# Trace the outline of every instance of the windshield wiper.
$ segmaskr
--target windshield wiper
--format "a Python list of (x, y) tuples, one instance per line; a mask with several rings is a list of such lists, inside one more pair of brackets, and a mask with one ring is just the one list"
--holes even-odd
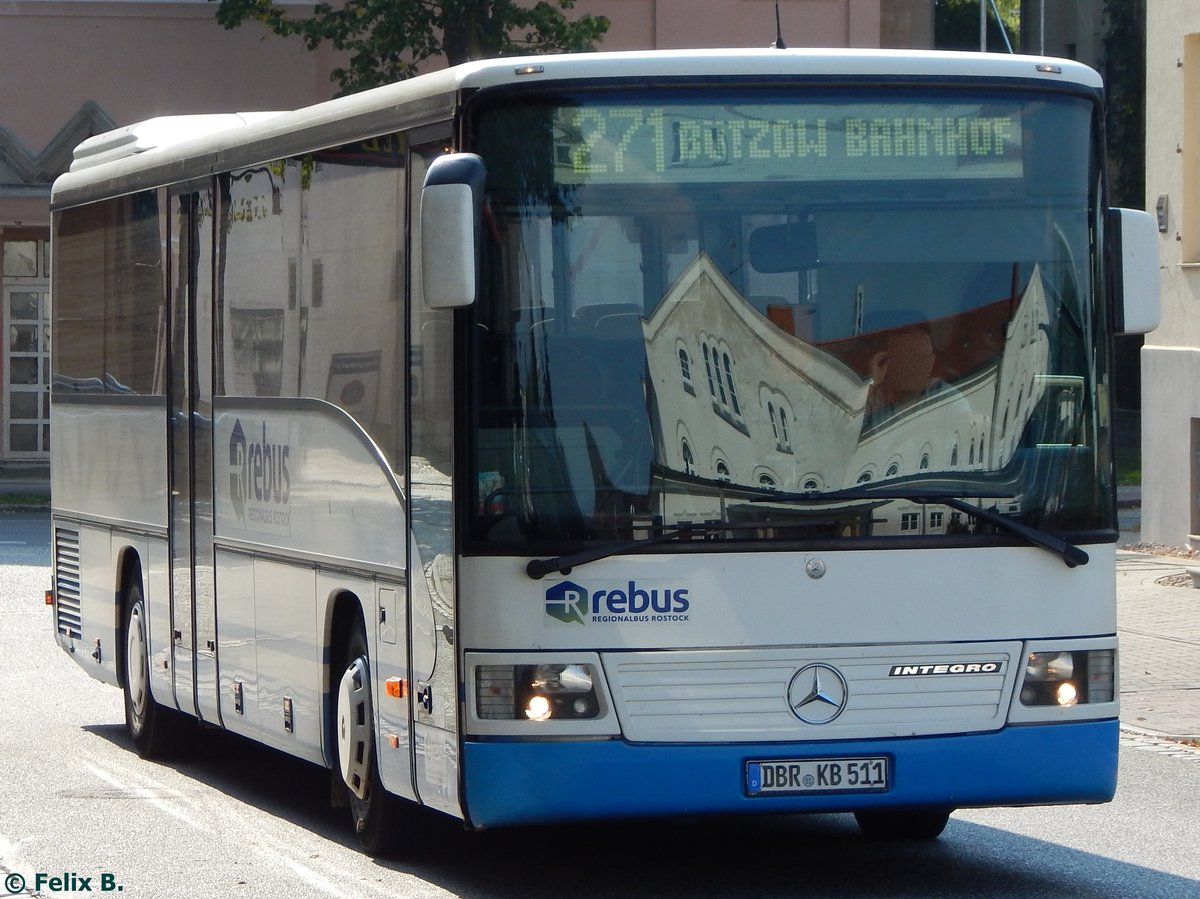
[[(750, 502), (835, 502), (847, 500), (879, 500), (888, 501), (902, 499), (925, 505), (943, 505), (994, 525), (1060, 557), (1069, 568), (1087, 564), (1090, 558), (1084, 550), (1052, 534), (1026, 525), (986, 508), (966, 501), (956, 494), (927, 491), (875, 489), (871, 490), (858, 488), (820, 493), (772, 493), (752, 498)], [(570, 574), (571, 568), (654, 545), (673, 542), (684, 542), (740, 528), (756, 529), (765, 526), (778, 526), (777, 522), (755, 522), (704, 521), (657, 525), (653, 536), (598, 545), (572, 553), (544, 559), (533, 559), (526, 564), (526, 573), (531, 579), (539, 580), (551, 573)], [(992, 498), (1011, 496), (1011, 492), (992, 494)], [(977, 494), (989, 496), (990, 491)]]
[(574, 567), (618, 555), (648, 546), (671, 542), (683, 542), (710, 534), (745, 526), (760, 527), (758, 523), (734, 523), (722, 521), (706, 521), (702, 522), (680, 522), (670, 525), (659, 525), (654, 528), (658, 533), (646, 538), (602, 544), (572, 553), (545, 559), (533, 559), (526, 565), (526, 573), (531, 579), (538, 580), (553, 572), (565, 575)]
[[(935, 491), (872, 489), (857, 488), (819, 493), (788, 493), (754, 498), (751, 502), (834, 502), (847, 500), (877, 499), (886, 501), (902, 499), (925, 505), (943, 505), (964, 513), (1021, 537), (1029, 543), (1059, 556), (1069, 568), (1087, 564), (1090, 558), (1084, 550), (1054, 535), (1018, 522), (995, 511), (966, 501), (957, 495)], [(993, 498), (1012, 495), (996, 493)], [(980, 492), (982, 498), (990, 495), (986, 492)]]

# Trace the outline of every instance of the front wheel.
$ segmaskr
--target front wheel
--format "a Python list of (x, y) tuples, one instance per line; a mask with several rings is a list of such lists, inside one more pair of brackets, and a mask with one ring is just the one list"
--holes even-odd
[(862, 833), (869, 838), (887, 840), (932, 840), (940, 836), (947, 824), (951, 811), (946, 809), (875, 809), (855, 812), (856, 821)]
[(149, 759), (161, 757), (169, 752), (178, 723), (172, 711), (159, 705), (154, 699), (151, 690), (149, 670), (149, 648), (146, 610), (141, 584), (135, 581), (127, 591), (124, 622), (125, 646), (123, 678), (126, 728), (140, 757)]
[(365, 634), (360, 625), (347, 642), (346, 660), (337, 689), (335, 718), (337, 755), (341, 777), (346, 789), (355, 830), (361, 847), (370, 854), (382, 854), (394, 849), (399, 815), (397, 799), (386, 792), (380, 782), (372, 700), (370, 666)]

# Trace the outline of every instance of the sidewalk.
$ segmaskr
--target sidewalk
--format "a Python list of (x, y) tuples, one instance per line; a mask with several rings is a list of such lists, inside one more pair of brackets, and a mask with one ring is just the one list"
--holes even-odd
[[(1165, 737), (1200, 739), (1200, 589), (1191, 587), (1185, 568), (1200, 565), (1200, 559), (1189, 560), (1122, 549), (1137, 544), (1140, 518), (1137, 495), (1132, 490), (1122, 497), (1120, 516), (1122, 532), (1117, 551), (1116, 578), (1121, 714), (1122, 728)], [(1165, 578), (1188, 585), (1177, 586), (1158, 583)]]
[(1121, 715), (1122, 726), (1163, 736), (1200, 738), (1200, 589), (1184, 586), (1168, 586), (1157, 583), (1161, 579), (1185, 574), (1185, 566), (1195, 562), (1117, 549), (1117, 588)]
[(0, 464), (0, 496), (10, 496), (48, 498), (50, 491), (49, 464), (44, 462), (35, 463), (8, 463)]

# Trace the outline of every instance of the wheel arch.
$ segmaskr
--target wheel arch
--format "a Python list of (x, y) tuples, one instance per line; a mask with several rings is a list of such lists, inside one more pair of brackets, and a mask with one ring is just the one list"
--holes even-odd
[(335, 692), (343, 670), (347, 663), (347, 648), (350, 637), (356, 627), (360, 627), (369, 640), (369, 632), (366, 625), (367, 618), (361, 597), (351, 589), (343, 588), (333, 592), (327, 604), (323, 633), (323, 656), (321, 692), (324, 717), (322, 753), (326, 766), (332, 768), (336, 765)]
[(116, 647), (116, 670), (118, 686), (125, 688), (126, 657), (128, 636), (125, 632), (126, 608), (129, 601), (129, 590), (132, 584), (139, 583), (145, 597), (145, 586), (141, 555), (134, 546), (125, 546), (117, 553), (115, 565), (115, 598), (113, 609), (115, 620), (114, 632), (117, 636)]

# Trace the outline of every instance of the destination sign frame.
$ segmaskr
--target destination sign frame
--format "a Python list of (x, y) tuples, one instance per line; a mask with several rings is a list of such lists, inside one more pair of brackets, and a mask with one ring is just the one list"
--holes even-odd
[(931, 180), (952, 179), (1020, 179), (1024, 173), (1021, 102), (1011, 101), (867, 103), (651, 102), (644, 105), (624, 100), (553, 108), (553, 181), (564, 184), (708, 182)]

